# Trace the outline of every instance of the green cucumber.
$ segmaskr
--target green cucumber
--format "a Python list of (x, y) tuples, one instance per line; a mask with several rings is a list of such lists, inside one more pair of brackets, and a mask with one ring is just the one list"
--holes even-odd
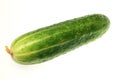
[(94, 15), (89, 15), (73, 19), (65, 21), (60, 23), (54, 24), (50, 26), (45, 27), (29, 32), (25, 34), (24, 34), (16, 39), (15, 39), (11, 45), (10, 50), (6, 47), (8, 53), (10, 53), (13, 59), (17, 62), (23, 64), (33, 64), (40, 63), (46, 61), (47, 61), (67, 52), (89, 42), (94, 40), (102, 35), (108, 30), (110, 22), (108, 18), (104, 15), (100, 14), (92, 14)]

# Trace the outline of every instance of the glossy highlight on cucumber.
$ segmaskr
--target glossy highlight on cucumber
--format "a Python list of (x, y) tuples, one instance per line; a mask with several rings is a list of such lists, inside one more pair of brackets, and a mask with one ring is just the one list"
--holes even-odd
[(6, 51), (12, 56), (13, 60), (14, 60), (18, 63), (27, 65), (40, 63), (43, 62), (50, 60), (60, 55), (67, 53), (67, 52), (85, 44), (96, 39), (101, 36), (108, 30), (110, 23), (109, 19), (104, 15), (102, 14), (93, 14), (91, 15), (84, 16), (82, 17), (76, 18), (69, 20), (68, 20), (55, 24), (45, 27), (32, 31), (22, 35), (14, 40), (11, 45), (10, 49), (9, 50), (6, 46)]

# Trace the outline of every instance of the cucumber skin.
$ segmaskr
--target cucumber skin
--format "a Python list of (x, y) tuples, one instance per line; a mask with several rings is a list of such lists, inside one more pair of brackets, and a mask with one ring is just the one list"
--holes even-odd
[(100, 14), (92, 14), (94, 15), (89, 15), (78, 18), (73, 19), (65, 21), (60, 23), (45, 27), (41, 28), (40, 29), (29, 32), (15, 39), (11, 45), (11, 47), (10, 49), (12, 53), (12, 58), (17, 62), (21, 64), (26, 64), (24, 65), (31, 64), (35, 64), (50, 60), (62, 54), (67, 53), (67, 52), (91, 41), (92, 41), (101, 36), (108, 30), (110, 22), (108, 18), (104, 15)]

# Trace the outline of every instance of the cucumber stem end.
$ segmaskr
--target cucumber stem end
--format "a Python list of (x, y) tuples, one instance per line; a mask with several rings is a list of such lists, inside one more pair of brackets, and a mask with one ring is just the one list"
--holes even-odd
[(13, 54), (11, 51), (8, 47), (9, 46), (5, 46), (6, 52), (11, 55)]

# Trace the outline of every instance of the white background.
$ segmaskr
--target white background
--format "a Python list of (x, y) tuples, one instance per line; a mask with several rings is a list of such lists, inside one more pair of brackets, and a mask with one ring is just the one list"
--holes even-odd
[[(120, 11), (120, 4), (119, 0), (0, 0), (0, 80), (120, 80)], [(111, 24), (109, 29), (105, 35), (95, 41), (83, 46), (76, 49), (66, 54), (44, 63), (33, 65), (24, 65), (18, 64), (11, 59), (10, 55), (5, 52), (4, 46), (6, 45), (10, 46), (11, 42), (17, 37), (26, 32), (56, 23), (66, 20), (90, 14), (94, 14), (95, 13), (99, 13), (104, 14), (110, 18)]]

